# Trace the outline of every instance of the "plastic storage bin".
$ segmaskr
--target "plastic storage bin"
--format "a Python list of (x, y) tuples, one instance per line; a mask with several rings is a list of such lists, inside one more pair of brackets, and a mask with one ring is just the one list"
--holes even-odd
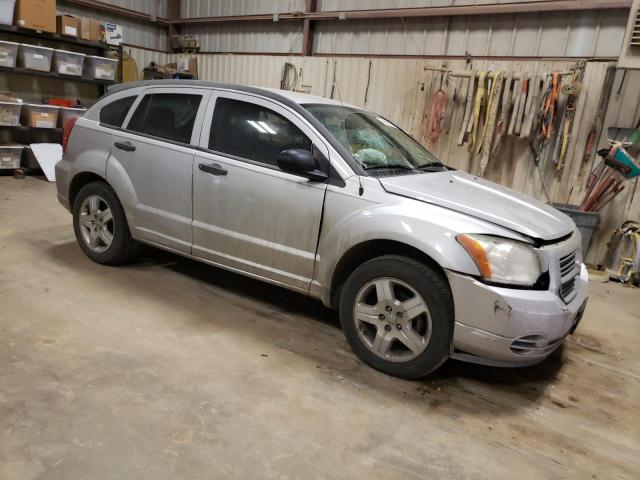
[(16, 0), (0, 0), (0, 24), (8, 25), (12, 25), (13, 21), (14, 10), (15, 6)]
[(87, 110), (84, 108), (59, 107), (59, 121), (60, 127), (64, 127), (64, 126), (70, 119), (79, 117), (83, 115)]
[(590, 245), (592, 235), (594, 230), (600, 222), (600, 216), (598, 212), (587, 212), (581, 211), (579, 205), (559, 204), (554, 203), (553, 206), (571, 218), (577, 226), (582, 238), (582, 250), (583, 256), (585, 258)]
[(116, 68), (118, 64), (118, 59), (111, 59), (104, 57), (87, 55), (85, 63), (86, 64), (85, 71), (86, 76), (89, 78), (104, 80), (110, 80), (112, 81), (116, 79)]
[(21, 43), (18, 57), (20, 66), (28, 69), (49, 72), (51, 69), (51, 65), (53, 52), (53, 48), (24, 44)]
[(0, 145), (0, 169), (14, 169), (20, 167), (22, 152), (24, 147), (21, 145)]
[(59, 74), (78, 76), (82, 76), (84, 61), (86, 56), (85, 54), (55, 49), (53, 59), (54, 71)]
[(19, 44), (14, 42), (4, 41), (0, 41), (0, 66), (14, 68), (16, 65)]
[(59, 107), (55, 106), (40, 104), (24, 104), (22, 110), (22, 120), (24, 125), (35, 128), (56, 128), (59, 109)]
[(15, 126), (20, 124), (20, 116), (21, 110), (23, 103), (4, 102), (0, 101), (0, 125), (11, 126)]

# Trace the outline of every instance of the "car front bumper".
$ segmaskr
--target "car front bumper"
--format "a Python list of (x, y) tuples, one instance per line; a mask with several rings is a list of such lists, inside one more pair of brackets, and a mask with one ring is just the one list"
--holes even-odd
[(581, 265), (575, 288), (577, 293), (569, 303), (565, 303), (556, 292), (550, 290), (544, 291), (506, 288), (487, 285), (469, 276), (449, 271), (447, 273), (454, 299), (455, 323), (451, 358), (496, 366), (525, 366), (540, 362), (562, 344), (567, 335), (573, 332), (581, 318), (586, 304), (588, 277), (586, 266)]

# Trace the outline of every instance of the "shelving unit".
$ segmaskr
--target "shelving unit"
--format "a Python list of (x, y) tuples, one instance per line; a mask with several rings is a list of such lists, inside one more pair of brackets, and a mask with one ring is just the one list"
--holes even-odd
[[(0, 67), (0, 75), (11, 75), (37, 77), (69, 82), (75, 82), (87, 84), (92, 84), (96, 86), (96, 99), (106, 93), (108, 86), (119, 82), (122, 78), (122, 65), (123, 51), (122, 46), (117, 46), (61, 35), (56, 33), (42, 32), (5, 25), (0, 25), (0, 40), (20, 41), (26, 44), (43, 45), (63, 49), (70, 45), (76, 46), (80, 50), (96, 55), (105, 56), (105, 52), (116, 52), (118, 61), (116, 81), (85, 78), (80, 76), (66, 75), (52, 71), (46, 72), (21, 68)], [(40, 142), (61, 142), (63, 130), (62, 128), (36, 128), (22, 125), (18, 126), (4, 126), (0, 127), (11, 132), (12, 141), (24, 144)], [(27, 156), (23, 155), (23, 165), (28, 169), (36, 169), (39, 167), (27, 161), (26, 166), (24, 163)], [(56, 92), (52, 91), (50, 95), (54, 97)], [(24, 40), (15, 38), (24, 36)]]

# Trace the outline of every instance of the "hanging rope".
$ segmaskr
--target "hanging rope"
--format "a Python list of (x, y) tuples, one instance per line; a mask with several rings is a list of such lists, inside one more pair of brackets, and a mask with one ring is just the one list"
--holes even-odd
[(297, 87), (298, 79), (298, 74), (295, 65), (289, 62), (285, 62), (282, 69), (281, 76), (280, 89), (285, 90), (293, 90)]
[(446, 92), (440, 87), (432, 96), (428, 108), (428, 115), (423, 126), (423, 135), (429, 146), (433, 147), (437, 142), (444, 128), (444, 122), (447, 109), (448, 98)]

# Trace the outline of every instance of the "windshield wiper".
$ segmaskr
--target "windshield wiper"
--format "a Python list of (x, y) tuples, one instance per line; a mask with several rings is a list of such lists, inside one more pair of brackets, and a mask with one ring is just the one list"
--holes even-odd
[(412, 169), (414, 168), (403, 165), (397, 164), (391, 164), (387, 165), (378, 165), (366, 167), (363, 167), (364, 170), (370, 170), (389, 169), (414, 170)]
[(416, 170), (435, 171), (440, 171), (441, 168), (446, 168), (446, 166), (440, 162), (438, 161), (432, 161), (415, 167)]

